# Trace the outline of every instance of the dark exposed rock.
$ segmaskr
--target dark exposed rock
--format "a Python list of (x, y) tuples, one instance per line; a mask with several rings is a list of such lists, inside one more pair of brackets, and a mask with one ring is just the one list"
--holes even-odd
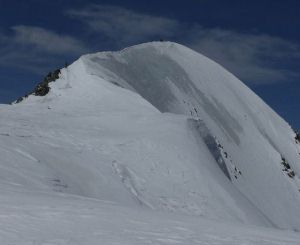
[(24, 99), (28, 97), (28, 95), (24, 95), (26, 96), (20, 97), (18, 98), (15, 103), (19, 103), (24, 100)]
[(39, 96), (45, 96), (50, 90), (50, 88), (47, 82), (43, 82), (39, 83), (35, 88), (34, 91), (34, 95)]
[(295, 134), (296, 132), (295, 140), (297, 144), (300, 144), (300, 133), (296, 131)]
[(21, 97), (16, 100), (16, 103), (20, 103), (22, 101), (30, 95), (40, 96), (44, 96), (49, 93), (50, 89), (49, 84), (51, 82), (53, 82), (59, 78), (60, 70), (61, 69), (57, 69), (52, 72), (49, 72), (46, 77), (44, 77), (43, 81), (37, 84), (36, 86), (31, 93), (24, 95), (26, 96)]
[(295, 176), (295, 172), (294, 171), (290, 171), (289, 173), (288, 171), (288, 175), (290, 178), (294, 178)]
[(286, 173), (290, 178), (294, 178), (295, 177), (295, 173), (294, 170), (292, 170), (290, 165), (287, 161), (283, 156), (281, 156), (282, 162), (281, 160), (281, 164), (285, 167), (282, 169), (285, 173), (286, 171)]
[(299, 131), (293, 128), (291, 129), (294, 131), (295, 135), (294, 139), (295, 139), (296, 144), (300, 144), (300, 133), (298, 132)]
[(48, 73), (48, 74), (44, 79), (44, 80), (37, 85), (34, 89), (34, 90), (33, 94), (37, 96), (45, 96), (50, 90), (49, 83), (52, 82), (53, 82), (59, 78), (60, 71), (61, 70), (57, 69), (55, 71)]
[(288, 169), (286, 170), (290, 169), (290, 165), (289, 164), (283, 156), (282, 158), (282, 163), (281, 161), (282, 165), (286, 168), (284, 169)]

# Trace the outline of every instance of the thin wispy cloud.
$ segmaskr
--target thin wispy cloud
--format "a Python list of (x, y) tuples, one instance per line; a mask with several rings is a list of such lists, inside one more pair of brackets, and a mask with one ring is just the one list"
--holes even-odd
[(175, 41), (184, 44), (218, 62), (242, 80), (249, 83), (260, 84), (300, 80), (300, 72), (290, 64), (300, 63), (300, 45), (288, 40), (264, 34), (253, 34), (241, 33), (237, 31), (214, 28), (206, 28), (198, 24), (183, 22), (175, 19), (136, 12), (119, 6), (101, 5), (90, 5), (80, 9), (69, 9), (64, 13), (66, 17), (78, 24), (79, 35), (75, 37), (55, 32), (41, 27), (20, 25), (11, 27), (11, 33), (9, 34), (0, 31), (0, 65), (23, 68), (35, 73), (42, 73), (50, 67), (63, 63), (66, 58), (70, 57), (75, 58), (87, 52), (100, 51), (104, 49), (119, 49), (134, 44), (161, 39)]
[(87, 52), (88, 50), (83, 42), (71, 36), (58, 34), (50, 30), (33, 26), (18, 25), (11, 27), (12, 33), (7, 35), (0, 33), (0, 66), (14, 67), (32, 72), (38, 74), (42, 74), (52, 66), (63, 63), (62, 59), (70, 56), (74, 57)]
[(300, 72), (281, 66), (286, 62), (300, 62), (300, 46), (290, 41), (280, 38), (264, 34), (245, 34), (232, 30), (228, 30), (213, 28), (205, 28), (197, 24), (192, 24), (178, 21), (174, 19), (139, 13), (122, 7), (103, 5), (91, 5), (81, 9), (71, 9), (66, 12), (68, 16), (81, 22), (85, 25), (88, 33), (97, 33), (101, 38), (102, 42), (110, 42), (110, 44), (120, 48), (136, 43), (162, 38), (180, 42), (198, 51), (219, 63), (241, 79), (245, 81), (258, 84), (279, 82), (284, 81), (292, 81), (300, 78)]
[(72, 9), (67, 11), (66, 14), (70, 17), (83, 22), (88, 26), (91, 32), (96, 32), (123, 45), (129, 43), (143, 41), (159, 37), (170, 37), (174, 36), (174, 33), (179, 30), (181, 25), (178, 21), (171, 19), (158, 16), (153, 16), (151, 15), (138, 13), (121, 7), (105, 5), (92, 5), (82, 9)]
[(49, 30), (44, 29), (39, 27), (19, 25), (12, 27), (15, 33), (13, 37), (13, 41), (19, 44), (24, 45), (31, 45), (36, 48), (42, 51), (57, 54), (64, 54), (66, 53), (79, 54), (87, 51), (85, 45), (80, 41), (75, 38), (65, 35), (61, 35)]
[(189, 46), (221, 64), (241, 79), (250, 82), (259, 84), (262, 83), (271, 83), (285, 81), (292, 81), (300, 78), (300, 74), (296, 71), (290, 70), (284, 66), (285, 62), (300, 62), (300, 46), (290, 41), (284, 39), (263, 34), (245, 34), (230, 30), (214, 29), (209, 29), (198, 26), (194, 26), (189, 32), (186, 42)]

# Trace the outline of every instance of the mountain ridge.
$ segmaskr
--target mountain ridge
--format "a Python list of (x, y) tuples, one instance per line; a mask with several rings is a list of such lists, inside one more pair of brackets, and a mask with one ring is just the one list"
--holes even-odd
[(0, 106), (3, 117), (0, 129), (0, 150), (5, 160), (1, 163), (3, 170), (0, 183), (6, 189), (22, 188), (38, 191), (69, 194), (115, 202), (122, 205), (197, 216), (217, 220), (300, 230), (300, 180), (298, 176), (300, 169), (300, 147), (296, 140), (297, 135), (283, 119), (279, 116), (245, 85), (234, 76), (216, 63), (184, 46), (170, 42), (152, 42), (131, 47), (118, 52), (106, 52), (84, 55), (68, 67), (61, 69), (58, 79), (49, 83), (49, 92), (43, 96), (31, 95), (20, 103), (9, 106)]

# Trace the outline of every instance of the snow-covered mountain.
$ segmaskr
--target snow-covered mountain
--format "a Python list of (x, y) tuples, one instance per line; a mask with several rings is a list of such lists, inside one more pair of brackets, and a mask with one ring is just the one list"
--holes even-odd
[[(0, 238), (1, 244), (16, 244), (24, 238), (24, 244), (76, 244), (98, 244), (100, 240), (105, 244), (135, 244), (168, 244), (172, 243), (195, 244), (208, 242), (233, 244), (246, 239), (249, 244), (297, 244), (300, 240), (298, 233), (286, 232), (274, 237), (275, 228), (300, 230), (300, 147), (296, 134), (289, 125), (238, 79), (213, 61), (181, 45), (169, 42), (154, 42), (134, 46), (118, 52), (105, 52), (86, 55), (60, 71), (59, 78), (49, 84), (51, 90), (44, 96), (31, 95), (19, 103), (0, 106), (1, 119), (0, 128), (0, 193), (1, 207)], [(60, 230), (67, 230), (66, 234)]]

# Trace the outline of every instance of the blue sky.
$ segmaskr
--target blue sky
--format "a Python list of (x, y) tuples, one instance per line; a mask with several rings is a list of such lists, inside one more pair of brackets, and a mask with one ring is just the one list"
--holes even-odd
[(175, 41), (190, 47), (217, 61), (242, 80), (293, 126), (300, 129), (299, 97), (300, 85), (300, 0), (262, 0), (258, 1), (234, 0), (194, 0), (180, 1), (173, 0), (155, 1), (126, 1), (58, 0), (54, 1), (38, 0), (0, 0), (0, 103), (8, 103), (32, 89), (34, 85), (49, 71), (55, 68), (63, 66), (65, 62), (71, 62), (84, 53), (108, 50), (117, 50), (133, 44), (160, 39)]

